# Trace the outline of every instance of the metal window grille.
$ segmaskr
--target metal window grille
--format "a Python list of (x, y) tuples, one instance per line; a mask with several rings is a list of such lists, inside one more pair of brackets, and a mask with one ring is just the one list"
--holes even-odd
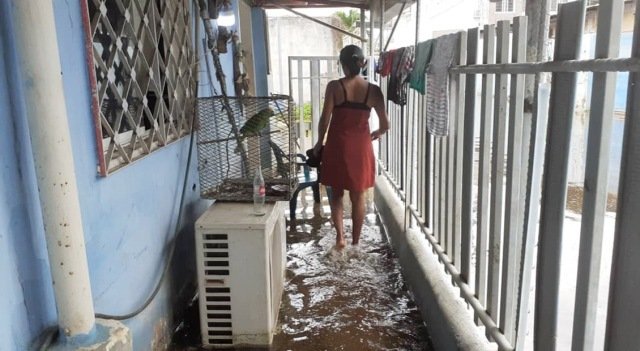
[(194, 56), (192, 51), (190, 1), (148, 0), (85, 0), (84, 22), (91, 84), (99, 161), (99, 173), (104, 176), (188, 134), (191, 129), (191, 121), (194, 111), (195, 84), (194, 79)]

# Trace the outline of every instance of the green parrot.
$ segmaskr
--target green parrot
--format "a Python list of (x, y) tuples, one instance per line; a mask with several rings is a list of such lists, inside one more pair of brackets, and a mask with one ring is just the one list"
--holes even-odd
[(243, 138), (255, 135), (259, 135), (260, 131), (266, 127), (269, 123), (270, 117), (274, 116), (275, 112), (271, 108), (267, 107), (268, 108), (263, 109), (254, 115), (246, 121), (244, 125), (240, 129), (240, 133)]

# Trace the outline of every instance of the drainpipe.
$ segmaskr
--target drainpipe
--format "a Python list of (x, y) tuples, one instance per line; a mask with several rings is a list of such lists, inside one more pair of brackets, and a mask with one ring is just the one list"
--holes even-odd
[(23, 81), (27, 116), (35, 166), (46, 239), (60, 330), (68, 337), (79, 336), (93, 332), (95, 321), (82, 224), (65, 100), (52, 2), (44, 0), (13, 0), (12, 4), (17, 40), (18, 56)]

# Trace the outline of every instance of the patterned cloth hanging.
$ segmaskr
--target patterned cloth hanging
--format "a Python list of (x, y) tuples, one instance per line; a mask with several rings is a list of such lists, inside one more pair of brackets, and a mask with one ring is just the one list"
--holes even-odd
[(415, 47), (411, 46), (408, 47), (397, 49), (394, 55), (393, 66), (390, 76), (387, 95), (388, 99), (399, 105), (405, 105), (407, 100), (407, 91), (406, 87), (408, 82), (409, 75), (413, 69), (414, 63)]
[(449, 69), (453, 62), (455, 53), (457, 52), (459, 34), (455, 33), (437, 38), (432, 59), (427, 71), (427, 128), (429, 133), (435, 136), (447, 136), (449, 129)]

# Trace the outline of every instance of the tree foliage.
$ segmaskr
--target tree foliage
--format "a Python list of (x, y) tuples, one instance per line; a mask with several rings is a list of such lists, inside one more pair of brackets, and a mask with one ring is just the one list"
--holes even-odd
[(348, 12), (340, 11), (336, 12), (335, 15), (340, 21), (342, 28), (350, 32), (354, 32), (357, 27), (358, 23), (360, 20), (360, 13), (355, 10), (349, 10)]

